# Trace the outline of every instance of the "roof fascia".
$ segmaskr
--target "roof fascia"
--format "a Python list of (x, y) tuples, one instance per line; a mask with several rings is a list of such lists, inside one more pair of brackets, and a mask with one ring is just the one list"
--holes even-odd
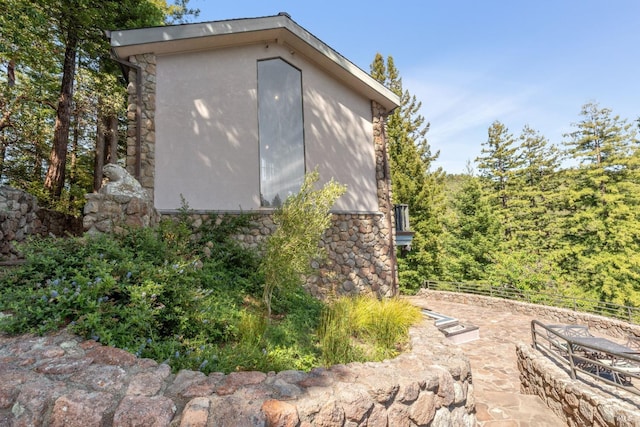
[(368, 74), (317, 38), (284, 14), (273, 16), (168, 26), (112, 31), (108, 33), (112, 49), (118, 57), (123, 58), (145, 53), (154, 53), (159, 55), (198, 50), (213, 49), (250, 44), (276, 42), (287, 46), (300, 53), (348, 84), (358, 89), (362, 94), (379, 103), (390, 112), (401, 104), (399, 97)]

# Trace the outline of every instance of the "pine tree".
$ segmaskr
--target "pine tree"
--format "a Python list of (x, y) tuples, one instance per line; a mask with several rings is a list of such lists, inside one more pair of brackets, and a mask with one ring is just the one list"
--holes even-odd
[(559, 165), (559, 152), (557, 148), (551, 145), (547, 139), (529, 126), (525, 126), (519, 138), (520, 168), (514, 173), (516, 182), (513, 198), (515, 203), (514, 215), (515, 231), (514, 239), (516, 248), (540, 254), (544, 250), (549, 248), (554, 239), (555, 227), (554, 223), (555, 219), (554, 210), (557, 204), (557, 198), (559, 183), (557, 177)]
[(617, 303), (640, 305), (640, 166), (639, 147), (635, 129), (606, 108), (591, 103), (585, 105), (581, 112), (582, 120), (574, 125), (575, 131), (567, 135), (569, 139), (565, 143), (567, 156), (577, 165), (567, 172), (568, 182), (564, 201), (566, 213), (563, 219), (563, 245), (559, 253), (560, 264), (566, 274), (574, 283), (592, 296)]
[(513, 204), (515, 188), (517, 184), (516, 175), (521, 164), (517, 148), (515, 144), (515, 139), (506, 126), (498, 121), (494, 121), (488, 130), (488, 139), (482, 145), (481, 155), (476, 160), (478, 170), (483, 182), (490, 194), (503, 226), (505, 242), (513, 238), (516, 226), (514, 219), (518, 206)]
[(559, 287), (560, 275), (550, 254), (550, 250), (558, 240), (558, 235), (555, 211), (558, 191), (557, 170), (559, 166), (559, 157), (558, 150), (536, 131), (526, 125), (519, 138), (520, 143), (516, 153), (512, 155), (517, 161), (510, 170), (508, 176), (509, 199), (507, 209), (507, 215), (502, 214), (501, 218), (510, 218), (510, 223), (503, 224), (510, 227), (508, 238), (501, 243), (499, 250), (495, 250), (494, 263), (487, 270), (487, 276), (492, 282), (529, 290), (540, 290)]
[(446, 280), (459, 281), (475, 281), (484, 280), (487, 276), (487, 269), (492, 263), (501, 240), (500, 223), (494, 211), (495, 210), (478, 177), (473, 176), (470, 169), (459, 192), (453, 196), (451, 213), (448, 217), (445, 266), (442, 277)]
[(415, 232), (411, 251), (399, 253), (399, 273), (402, 287), (406, 290), (418, 288), (428, 278), (438, 275), (441, 268), (442, 240), (443, 227), (442, 222), (445, 205), (443, 187), (444, 173), (439, 169), (431, 172), (432, 163), (438, 158), (439, 153), (432, 153), (426, 137), (429, 125), (419, 113), (421, 102), (402, 87), (402, 81), (391, 56), (387, 57), (386, 65), (382, 55), (377, 54), (371, 66), (371, 75), (395, 93), (401, 98), (401, 105), (387, 119), (386, 127), (394, 203), (409, 205), (411, 230)]

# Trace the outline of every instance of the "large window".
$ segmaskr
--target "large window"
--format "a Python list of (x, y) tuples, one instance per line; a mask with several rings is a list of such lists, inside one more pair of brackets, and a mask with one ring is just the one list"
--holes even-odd
[(261, 205), (266, 207), (279, 206), (288, 196), (298, 192), (304, 179), (305, 170), (301, 72), (281, 59), (271, 59), (258, 62), (258, 115), (260, 150), (260, 179)]

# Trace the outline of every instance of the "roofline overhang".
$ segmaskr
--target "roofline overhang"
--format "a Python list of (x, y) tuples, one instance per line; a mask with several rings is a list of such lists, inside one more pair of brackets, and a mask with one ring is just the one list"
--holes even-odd
[(400, 106), (400, 100), (398, 96), (361, 69), (292, 20), (286, 13), (273, 16), (208, 22), (112, 31), (107, 32), (114, 55), (125, 60), (132, 56), (147, 53), (166, 55), (184, 52), (225, 48), (244, 45), (276, 43), (287, 47), (297, 54), (302, 55), (363, 95), (383, 106), (388, 113)]

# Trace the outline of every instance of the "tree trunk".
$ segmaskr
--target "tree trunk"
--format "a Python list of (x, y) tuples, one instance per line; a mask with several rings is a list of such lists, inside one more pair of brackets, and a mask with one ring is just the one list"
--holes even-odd
[(4, 169), (4, 165), (7, 147), (6, 138), (4, 135), (0, 134), (0, 183), (2, 183), (3, 179)]
[(15, 85), (15, 62), (12, 58), (8, 63), (7, 68), (7, 82), (9, 87), (14, 87)]
[(96, 128), (96, 142), (94, 162), (94, 178), (93, 189), (95, 193), (100, 189), (102, 182), (103, 175), (102, 174), (103, 167), (105, 163), (105, 135), (103, 123), (104, 117), (98, 112)]
[(113, 164), (117, 163), (118, 157), (118, 120), (117, 115), (111, 113), (106, 119), (106, 123), (108, 127), (107, 134), (107, 140), (109, 143), (109, 149), (108, 162)]
[[(72, 136), (71, 157), (70, 165), (69, 182), (71, 188), (77, 183), (77, 166), (78, 152), (80, 129), (80, 115), (78, 109), (75, 109), (74, 115), (73, 138)], [(71, 190), (69, 193), (69, 209), (75, 201), (74, 193)]]
[(72, 99), (73, 97), (73, 86), (75, 75), (77, 41), (77, 35), (74, 28), (69, 28), (67, 35), (67, 39), (63, 69), (63, 73), (61, 89), (58, 104), (54, 132), (54, 137), (49, 159), (49, 164), (44, 183), (45, 187), (56, 201), (60, 198), (65, 181), (65, 171), (68, 146)]
[[(9, 126), (8, 125), (9, 122), (8, 107), (7, 110), (0, 119), (0, 184), (2, 180), (4, 168), (4, 161), (6, 153), (6, 137), (4, 132), (4, 128)], [(14, 86), (15, 82), (15, 78), (14, 71), (15, 66), (13, 60), (10, 60), (7, 67), (7, 78), (8, 86), (10, 87)]]

